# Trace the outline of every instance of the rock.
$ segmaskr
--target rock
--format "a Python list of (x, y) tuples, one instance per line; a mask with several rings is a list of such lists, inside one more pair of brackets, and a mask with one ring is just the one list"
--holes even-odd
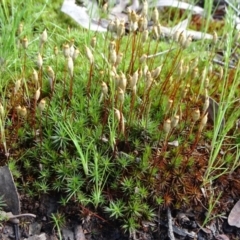
[(67, 228), (63, 228), (62, 230), (62, 234), (63, 240), (74, 240), (74, 234), (72, 230), (71, 232), (71, 230)]
[(25, 240), (47, 240), (47, 235), (44, 233), (43, 233), (39, 235), (35, 235), (28, 238), (23, 239)]
[(42, 225), (41, 223), (35, 222), (33, 223), (31, 223), (29, 227), (29, 234), (30, 236), (39, 235), (41, 231)]
[(55, 236), (57, 235), (50, 235), (48, 240), (57, 240), (59, 239)]
[(14, 231), (12, 225), (6, 224), (5, 225), (2, 229), (1, 233), (2, 237), (1, 235), (0, 239), (9, 239), (10, 234), (11, 235), (14, 235)]
[(234, 226), (240, 228), (240, 199), (234, 206), (231, 211), (228, 217), (228, 223), (230, 226)]
[(74, 230), (75, 236), (75, 240), (86, 240), (85, 233), (84, 235), (82, 227), (83, 226), (80, 225), (76, 226)]

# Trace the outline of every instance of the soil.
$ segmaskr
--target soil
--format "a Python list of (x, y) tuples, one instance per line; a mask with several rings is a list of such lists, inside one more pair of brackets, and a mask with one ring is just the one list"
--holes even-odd
[[(57, 229), (51, 217), (52, 213), (62, 213), (65, 217), (65, 224), (60, 227), (62, 239), (69, 240), (126, 240), (130, 239), (147, 240), (165, 240), (172, 239), (168, 237), (169, 232), (168, 221), (166, 211), (162, 210), (159, 213), (154, 224), (146, 222), (142, 223), (142, 228), (131, 236), (122, 230), (119, 222), (107, 218), (106, 214), (100, 210), (88, 209), (73, 202), (65, 207), (59, 205), (60, 195), (44, 195), (38, 198), (33, 199), (21, 194), (21, 212), (35, 214), (37, 218), (21, 218), (18, 224), (8, 222), (0, 227), (0, 239), (7, 240), (13, 239), (20, 240), (24, 239), (29, 240), (54, 240), (61, 239), (58, 234)], [(192, 209), (185, 213), (172, 210), (172, 229), (176, 239), (186, 240), (190, 239), (207, 240), (215, 240), (240, 239), (240, 228), (228, 226), (227, 218), (217, 218), (210, 223), (206, 228), (201, 227), (198, 222), (201, 215)]]

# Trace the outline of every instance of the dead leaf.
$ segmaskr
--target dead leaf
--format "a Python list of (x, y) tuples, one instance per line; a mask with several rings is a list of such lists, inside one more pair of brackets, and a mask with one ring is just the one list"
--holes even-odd
[(6, 206), (3, 207), (3, 210), (7, 212), (11, 212), (16, 215), (20, 213), (20, 205), (19, 198), (16, 187), (14, 183), (13, 177), (8, 167), (6, 166), (0, 168), (0, 196), (4, 196), (3, 197), (4, 202), (5, 200)]
[[(217, 116), (219, 112), (219, 105), (213, 98), (209, 97), (209, 105), (208, 112), (209, 116), (212, 120), (215, 123)], [(223, 129), (225, 124), (225, 119), (223, 118), (221, 122), (221, 129)]]
[(184, 20), (176, 25), (177, 26), (172, 27), (172, 28), (161, 26), (161, 32), (162, 32), (164, 36), (168, 37), (172, 37), (176, 31), (178, 31), (182, 32), (185, 36), (186, 37), (191, 36), (193, 40), (208, 39), (212, 39), (213, 37), (211, 34), (200, 32), (199, 31), (187, 30), (187, 28), (189, 24), (189, 19), (186, 19)]
[(118, 1), (114, 1), (116, 2), (120, 2), (118, 3), (114, 6), (114, 7), (110, 9), (110, 13), (113, 15), (117, 16), (117, 14), (125, 12), (127, 8), (131, 10), (137, 11), (139, 9), (140, 5), (139, 1), (137, 0), (131, 0), (132, 4), (130, 6), (129, 3), (131, 1), (127, 0), (122, 0)]
[(224, 234), (220, 234), (216, 236), (215, 235), (216, 240), (229, 240), (228, 236), (227, 236)]
[[(121, 0), (118, 4), (113, 5), (108, 14), (106, 18), (101, 18), (100, 14), (102, 10), (95, 2), (91, 1), (86, 1), (85, 6), (79, 6), (75, 4), (75, 0), (64, 0), (61, 11), (65, 13), (74, 19), (78, 24), (87, 29), (94, 31), (105, 32), (107, 31), (107, 27), (110, 21), (117, 18), (124, 20), (126, 23), (128, 18), (126, 11), (128, 7), (133, 10), (140, 10), (138, 0), (133, 0), (132, 5), (128, 5), (129, 1), (125, 0)], [(161, 31), (165, 37), (172, 37), (176, 31), (183, 31), (186, 36), (191, 36), (194, 40), (205, 39), (211, 39), (213, 38), (211, 34), (190, 30), (187, 29), (190, 20), (186, 19), (175, 26), (171, 28), (162, 26)], [(160, 0), (157, 2), (152, 0), (149, 4), (149, 8), (152, 8), (156, 6), (159, 8), (164, 7), (175, 7), (183, 9), (187, 9), (196, 14), (203, 14), (204, 10), (202, 8), (183, 2), (175, 0), (171, 1), (167, 0)]]
[(197, 14), (202, 15), (204, 14), (204, 9), (198, 6), (193, 5), (182, 1), (174, 0), (160, 0), (156, 2), (158, 3), (154, 3), (157, 1), (151, 1), (151, 4), (150, 2), (149, 7), (175, 7), (177, 8), (191, 11), (193, 14)]
[(231, 211), (228, 217), (228, 223), (230, 226), (234, 226), (240, 228), (240, 199), (234, 206)]
[[(95, 31), (106, 32), (107, 30), (107, 26), (105, 27), (101, 26), (101, 24), (99, 23), (97, 23), (91, 19), (87, 11), (87, 9), (86, 7), (82, 7), (75, 4), (75, 0), (64, 0), (61, 10), (63, 12), (67, 14), (72, 17), (75, 21), (83, 27), (90, 30)], [(92, 7), (95, 8), (97, 7), (92, 3)]]
[[(209, 97), (209, 106), (207, 112), (208, 110), (208, 115), (210, 120), (215, 124), (219, 111), (219, 105), (213, 98)], [(220, 127), (221, 126), (220, 130), (222, 130), (224, 128), (225, 124), (225, 118), (223, 118), (221, 122), (221, 123)], [(205, 101), (205, 97), (202, 95), (201, 94), (201, 98), (204, 102)]]

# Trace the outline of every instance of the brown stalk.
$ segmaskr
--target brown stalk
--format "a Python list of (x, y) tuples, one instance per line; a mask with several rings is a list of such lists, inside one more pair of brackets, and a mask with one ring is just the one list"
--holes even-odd
[[(138, 33), (136, 43), (137, 48), (136, 46), (136, 54), (134, 56), (133, 63), (135, 63), (137, 57), (141, 56), (143, 51), (143, 49), (141, 45), (141, 37)], [(132, 66), (132, 71), (130, 72), (132, 75), (133, 71), (133, 67)], [(134, 64), (133, 65), (134, 67)]]
[(132, 74), (133, 70), (134, 62), (134, 55), (136, 47), (136, 32), (133, 32), (132, 39), (132, 45), (131, 58), (128, 70), (126, 71), (130, 74)]
[(70, 83), (69, 96), (69, 106), (71, 103), (71, 101), (73, 93), (73, 84), (74, 76), (71, 76), (70, 79)]
[[(157, 41), (154, 52), (155, 55), (157, 52), (157, 51), (159, 44), (160, 41)], [(151, 60), (150, 58), (150, 64), (148, 65), (153, 66), (154, 62), (154, 59), (156, 58), (152, 58)]]
[(92, 80), (93, 66), (94, 63), (92, 62), (90, 65), (90, 67), (88, 79), (87, 90), (88, 100), (89, 102), (90, 96), (91, 82)]
[[(179, 54), (182, 52), (182, 48), (181, 47), (175, 57), (173, 62), (172, 65), (173, 66), (167, 75), (165, 80), (159, 89), (158, 93), (156, 94), (160, 96), (159, 101), (159, 107), (161, 106), (161, 102), (162, 98), (161, 99), (162, 94), (166, 88), (166, 87), (169, 82), (170, 77), (172, 76), (177, 67), (177, 64), (176, 63), (178, 59), (181, 55)], [(166, 59), (167, 61), (167, 57), (166, 55)], [(164, 68), (164, 64), (163, 62), (163, 66)]]
[(43, 73), (43, 70), (42, 65), (40, 69), (39, 68), (38, 77), (40, 85), (41, 90), (42, 89), (43, 83), (42, 77)]
[[(125, 57), (128, 49), (129, 44), (130, 45), (129, 43), (131, 38), (131, 34), (128, 34), (126, 46), (124, 53)], [(123, 61), (124, 66), (123, 64), (123, 69), (125, 69), (125, 65), (126, 61)]]
[(63, 95), (62, 99), (61, 110), (63, 107), (64, 96), (65, 94), (66, 85), (67, 71), (67, 58), (66, 61), (64, 71), (64, 75), (63, 80), (64, 78), (63, 89)]

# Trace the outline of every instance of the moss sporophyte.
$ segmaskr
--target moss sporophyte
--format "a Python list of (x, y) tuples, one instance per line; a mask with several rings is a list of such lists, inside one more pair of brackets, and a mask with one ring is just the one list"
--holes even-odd
[[(181, 209), (197, 206), (217, 214), (224, 207), (227, 212), (226, 196), (239, 197), (240, 187), (234, 179), (239, 179), (239, 130), (236, 126), (236, 121), (240, 118), (239, 97), (239, 59), (233, 69), (227, 65), (231, 57), (232, 49), (239, 54), (239, 35), (227, 20), (222, 33), (228, 33), (228, 41), (224, 42), (215, 32), (212, 40), (192, 41), (192, 36), (187, 35), (185, 30), (175, 30), (167, 39), (159, 20), (163, 20), (156, 7), (149, 11), (145, 0), (141, 12), (129, 11), (127, 23), (117, 18), (109, 22), (107, 33), (90, 32), (75, 26), (68, 28), (64, 23), (42, 19), (44, 24), (35, 23), (31, 24), (31, 15), (27, 14), (21, 21), (5, 23), (14, 27), (12, 46), (2, 41), (3, 47), (16, 49), (16, 51), (7, 51), (8, 59), (1, 75), (0, 125), (1, 135), (0, 149), (4, 159), (4, 165), (14, 158), (22, 176), (18, 179), (21, 190), (32, 196), (53, 192), (60, 192), (62, 197), (61, 203), (65, 205), (73, 201), (80, 206), (95, 210), (104, 209), (108, 216), (121, 222), (123, 228), (133, 234), (136, 229), (141, 227), (142, 220), (154, 221), (158, 207), (162, 210), (169, 207)], [(214, 63), (216, 45), (224, 47), (223, 66)], [(57, 229), (64, 221), (63, 217), (57, 213), (52, 218)], [(220, 191), (226, 187), (232, 186), (229, 191)], [(5, 38), (4, 26), (0, 31)], [(22, 41), (18, 46), (15, 37)], [(0, 10), (0, 16), (5, 19), (5, 15)], [(230, 173), (232, 178), (226, 181)], [(227, 13), (226, 18), (232, 19)], [(216, 209), (216, 200), (219, 205)]]

